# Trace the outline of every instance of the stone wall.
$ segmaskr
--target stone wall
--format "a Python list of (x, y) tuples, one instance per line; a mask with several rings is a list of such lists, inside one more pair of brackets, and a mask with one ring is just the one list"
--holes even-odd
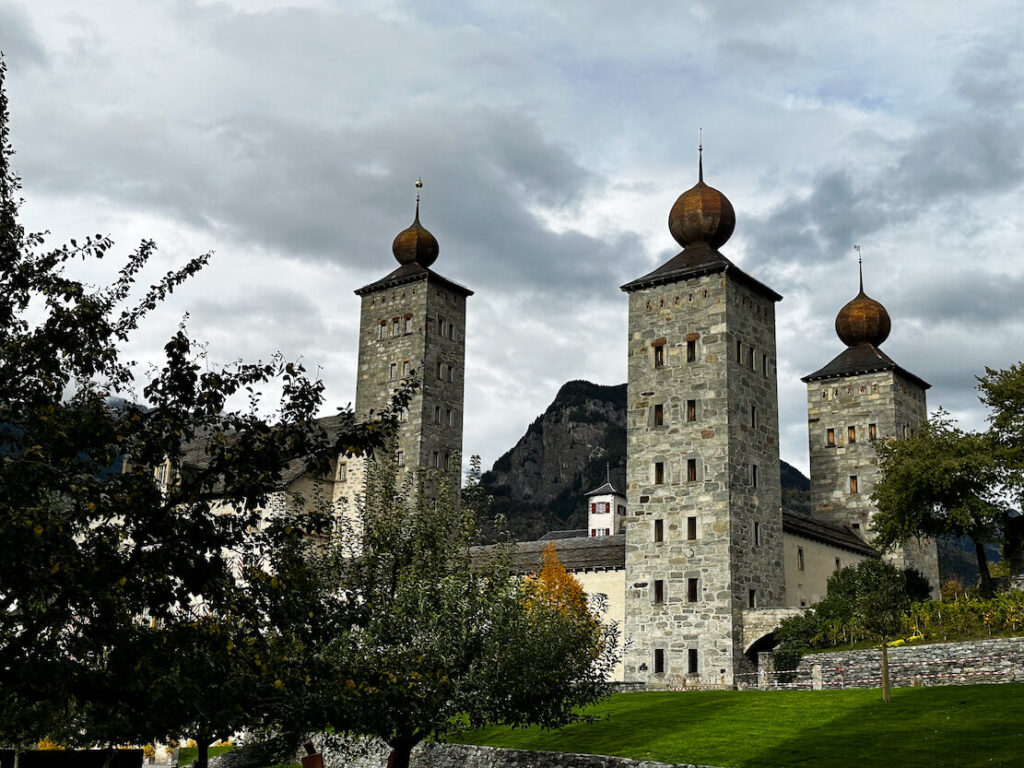
[[(1018, 638), (1003, 638), (965, 643), (949, 643), (889, 648), (890, 682), (893, 687), (960, 685), (989, 683), (1024, 682), (1024, 637)], [(793, 688), (835, 689), (880, 687), (880, 652), (877, 648), (845, 652), (810, 654), (802, 658), (795, 673), (768, 672), (760, 677), (759, 686), (770, 689)], [(740, 681), (742, 685), (755, 686), (755, 676)]]
[(422, 745), (414, 752), (410, 768), (707, 768), (711, 767), (676, 763), (671, 764), (598, 755), (528, 751), (430, 743)]

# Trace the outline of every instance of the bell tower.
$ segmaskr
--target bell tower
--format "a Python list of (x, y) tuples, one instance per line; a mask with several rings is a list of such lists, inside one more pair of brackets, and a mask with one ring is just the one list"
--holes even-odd
[(784, 605), (783, 544), (779, 460), (775, 333), (775, 303), (782, 297), (738, 268), (719, 251), (733, 233), (736, 213), (724, 194), (705, 184), (700, 150), (697, 185), (680, 195), (669, 213), (669, 229), (683, 251), (652, 272), (621, 287), (629, 296), (627, 415), (627, 465), (625, 678), (655, 686), (732, 686), (734, 673), (744, 665), (742, 631), (745, 610)]

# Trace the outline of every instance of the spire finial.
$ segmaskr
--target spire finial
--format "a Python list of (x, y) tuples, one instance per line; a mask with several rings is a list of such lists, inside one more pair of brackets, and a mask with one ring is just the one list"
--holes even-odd
[(699, 156), (699, 182), (703, 183), (702, 151), (702, 127), (699, 127), (699, 144), (698, 148)]
[(858, 254), (859, 287), (861, 293), (863, 293), (863, 275), (862, 268), (861, 245), (854, 245), (853, 248)]
[(416, 221), (418, 221), (419, 209), (420, 204), (421, 190), (423, 186), (422, 178), (418, 177), (415, 183), (416, 191), (416, 216), (415, 214)]
[(610, 463), (606, 461), (606, 482), (610, 484)]

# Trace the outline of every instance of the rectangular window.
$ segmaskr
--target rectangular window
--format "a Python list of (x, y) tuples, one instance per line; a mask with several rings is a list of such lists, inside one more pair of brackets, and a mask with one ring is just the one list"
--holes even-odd
[(695, 482), (697, 479), (697, 459), (687, 459), (687, 482)]
[(758, 487), (758, 466), (755, 464), (751, 464), (750, 469), (751, 485), (754, 489)]
[(697, 539), (697, 516), (689, 516), (687, 519), (687, 539), (692, 541)]
[(754, 523), (754, 546), (760, 546), (761, 542), (760, 527), (760, 523), (756, 521)]
[(454, 340), (455, 333), (455, 329), (453, 324), (449, 323), (448, 330), (448, 335), (449, 339)]
[(797, 567), (799, 571), (805, 570), (804, 551), (803, 547), (798, 547), (797, 552)]
[(687, 421), (692, 422), (696, 421), (696, 400), (692, 399), (687, 401)]
[(382, 340), (386, 339), (387, 335), (387, 327), (386, 322), (382, 321), (379, 326), (379, 339)]
[(398, 415), (398, 420), (401, 422), (406, 422), (408, 418), (408, 408), (401, 408)]
[(664, 408), (663, 404), (654, 404), (654, 426), (659, 427), (664, 425)]
[(756, 589), (748, 589), (748, 608), (752, 609), (756, 608)]
[(391, 363), (389, 367), (389, 376), (391, 380), (396, 379), (397, 375), (397, 363)]
[(404, 320), (404, 334), (412, 334), (412, 316), (406, 316)]
[(688, 674), (698, 674), (699, 671), (698, 666), (698, 649), (688, 649), (688, 659), (687, 670)]
[(850, 445), (856, 443), (856, 426), (848, 426), (847, 440)]
[(686, 342), (686, 360), (688, 363), (695, 362), (696, 358), (696, 340), (690, 340)]
[(698, 578), (687, 578), (687, 602), (694, 603), (698, 601)]
[(831, 447), (835, 446), (835, 428), (828, 428), (826, 431), (826, 446)]
[(869, 424), (868, 428), (869, 434), (869, 441), (875, 441), (877, 438), (877, 424)]
[(660, 674), (665, 672), (665, 654), (664, 649), (657, 648), (659, 649), (654, 649), (654, 658), (653, 662), (654, 668), (654, 673)]
[(402, 377), (408, 377), (410, 372), (410, 362), (406, 360), (407, 361), (403, 361), (402, 368)]
[(438, 316), (438, 329), (439, 335), (443, 336), (446, 335), (447, 329), (447, 324), (446, 319), (442, 316)]
[(835, 559), (835, 571), (838, 572), (841, 570), (841, 560), (838, 556)]
[(440, 453), (437, 451), (433, 451), (433, 464), (434, 468), (440, 468)]
[(861, 527), (860, 523), (854, 523), (850, 526), (855, 534), (860, 535)]
[(858, 480), (857, 476), (849, 476), (849, 483), (850, 493), (854, 494), (858, 493)]
[(654, 484), (664, 484), (664, 462), (655, 462), (654, 467)]
[(441, 406), (434, 406), (434, 424), (441, 424)]
[(399, 321), (397, 317), (392, 320), (392, 336), (397, 337), (399, 334)]
[(766, 354), (762, 354), (761, 358), (762, 368), (762, 374), (767, 377), (768, 374), (768, 363)]
[(443, 372), (444, 364), (439, 361), (436, 364), (436, 380), (442, 380), (443, 376)]
[(654, 603), (659, 604), (664, 602), (664, 580), (654, 580), (654, 592), (653, 599)]
[(396, 454), (397, 465), (400, 467), (404, 466), (405, 463), (404, 452), (399, 450)]
[(660, 368), (664, 366), (664, 345), (658, 345), (653, 348), (654, 352), (654, 368)]
[(337, 475), (337, 481), (342, 482), (346, 482), (347, 472), (347, 467), (346, 463), (341, 462), (338, 464)]
[(450, 470), (451, 466), (449, 465), (451, 464), (450, 459), (450, 454), (446, 453), (444, 457), (444, 469), (446, 470)]
[(661, 519), (656, 519), (654, 522), (654, 542), (662, 542), (664, 539), (664, 521)]
[(753, 348), (747, 348), (747, 366), (750, 370), (754, 370), (755, 366), (755, 354)]
[(447, 368), (447, 374), (446, 379), (448, 383), (453, 383), (454, 379), (454, 366), (449, 365)]
[(757, 425), (757, 409), (756, 405), (750, 405), (750, 427), (756, 429)]
[(446, 419), (448, 427), (453, 426), (453, 411), (450, 409), (446, 409)]
[(736, 362), (742, 364), (743, 360), (742, 355), (742, 342), (739, 340), (736, 341)]

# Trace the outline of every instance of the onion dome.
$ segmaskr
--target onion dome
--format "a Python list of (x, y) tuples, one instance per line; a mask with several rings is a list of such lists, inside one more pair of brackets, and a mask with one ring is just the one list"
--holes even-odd
[(420, 196), (418, 191), (423, 187), (421, 179), (416, 181), (417, 191), (416, 210), (413, 224), (395, 237), (392, 248), (396, 260), (403, 266), (415, 263), (426, 268), (435, 262), (439, 253), (439, 246), (435, 237), (425, 228), (420, 224), (419, 217)]
[(881, 303), (867, 296), (863, 289), (863, 278), (861, 269), (860, 282), (860, 290), (857, 296), (843, 307), (836, 316), (835, 327), (839, 337), (849, 348), (865, 343), (877, 347), (887, 339), (891, 329), (891, 321), (887, 311)]
[(695, 186), (680, 195), (671, 209), (668, 221), (671, 234), (681, 246), (685, 247), (695, 244), (705, 244), (716, 249), (728, 241), (735, 227), (735, 214), (732, 204), (721, 192), (705, 184), (703, 179), (702, 145), (699, 149), (699, 181)]

